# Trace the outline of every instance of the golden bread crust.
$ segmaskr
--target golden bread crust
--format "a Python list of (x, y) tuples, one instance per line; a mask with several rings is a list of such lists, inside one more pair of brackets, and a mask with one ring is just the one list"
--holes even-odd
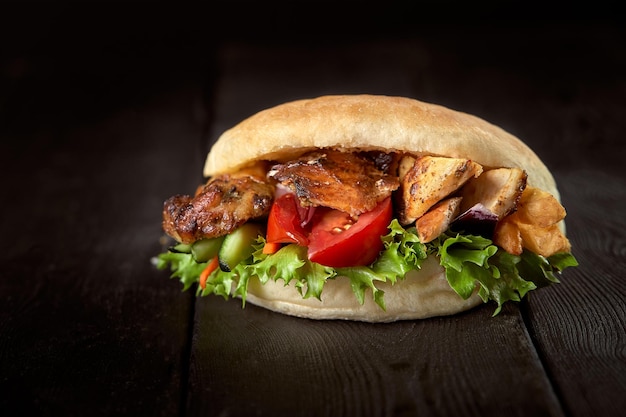
[(519, 139), (500, 128), (478, 117), (444, 107), (409, 98), (374, 95), (334, 95), (289, 102), (258, 112), (222, 134), (215, 143), (206, 159), (203, 175), (208, 176), (233, 171), (259, 160), (272, 160), (284, 162), (310, 150), (322, 148), (396, 151), (471, 159), (486, 167), (520, 167), (529, 173), (529, 184), (549, 192), (559, 198), (554, 180), (549, 170), (532, 150)]

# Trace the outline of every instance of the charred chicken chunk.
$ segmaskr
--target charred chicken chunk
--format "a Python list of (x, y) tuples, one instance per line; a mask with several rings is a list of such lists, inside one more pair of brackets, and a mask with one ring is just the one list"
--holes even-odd
[(163, 228), (167, 234), (180, 242), (189, 244), (201, 239), (221, 236), (230, 233), (249, 220), (265, 216), (269, 213), (276, 188), (262, 178), (245, 171), (236, 175), (223, 175), (212, 178), (203, 187), (199, 188), (195, 196), (183, 195), (177, 195), (170, 198), (164, 203), (163, 214)]
[(534, 224), (540, 227), (547, 227), (558, 223), (566, 217), (566, 212), (564, 208), (552, 194), (534, 187), (525, 187), (518, 204), (518, 209), (514, 217), (521, 223)]
[(403, 224), (410, 224), (423, 215), (433, 206), (441, 200), (453, 193), (463, 186), (470, 178), (479, 176), (483, 170), (482, 166), (468, 159), (427, 156), (423, 156), (416, 159), (407, 156), (400, 161), (399, 170), (401, 181), (397, 202), (399, 207), (399, 221)]
[(446, 231), (459, 212), (460, 203), (462, 199), (461, 197), (453, 197), (441, 201), (434, 206), (424, 215), (419, 218), (416, 222), (416, 227), (421, 243), (427, 243), (433, 240)]
[(389, 160), (380, 155), (371, 156), (366, 154), (348, 153), (330, 150), (310, 152), (295, 160), (273, 166), (268, 175), (283, 185), (291, 189), (297, 196), (303, 206), (323, 206), (332, 208), (349, 213), (352, 217), (373, 210), (379, 202), (390, 196), (392, 192), (398, 188), (399, 184), (397, 177), (386, 173), (385, 168), (390, 165)]
[(476, 178), (469, 181), (463, 188), (461, 192), (463, 199), (461, 207), (462, 212), (479, 203), (481, 204), (500, 219), (515, 210), (518, 202), (526, 185), (527, 176), (526, 172), (518, 168), (498, 168), (486, 171)]
[(555, 197), (545, 191), (532, 187), (526, 187), (522, 194), (515, 212), (505, 217), (497, 224), (494, 235), (494, 242), (511, 254), (520, 255), (525, 248), (543, 256), (547, 257), (559, 252), (568, 252), (572, 249), (570, 243), (557, 224), (566, 217), (565, 210)]

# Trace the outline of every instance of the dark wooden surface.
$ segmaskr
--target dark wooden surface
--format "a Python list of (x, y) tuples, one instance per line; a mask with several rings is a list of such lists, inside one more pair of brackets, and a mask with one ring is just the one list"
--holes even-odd
[[(192, 9), (158, 10), (142, 5), (121, 10), (77, 9), (72, 4), (46, 7), (3, 7), (0, 92), (0, 183), (2, 191), (0, 258), (0, 414), (14, 416), (197, 416), (470, 416), (622, 416), (626, 405), (626, 178), (623, 172), (626, 153), (626, 53), (623, 21), (610, 8), (568, 11), (545, 19), (532, 19), (532, 9), (462, 8), (450, 15), (432, 6), (417, 13), (394, 2), (343, 13), (331, 12), (331, 2), (299, 12), (284, 4), (265, 3), (246, 15), (236, 15), (237, 5), (222, 14)], [(493, 304), (456, 316), (381, 325), (296, 319), (215, 297), (198, 299), (149, 263), (161, 249), (161, 202), (174, 193), (191, 193), (200, 180), (205, 154), (219, 133), (254, 111), (291, 99), (333, 93), (360, 92), (410, 96), (479, 115), (521, 137), (532, 146), (554, 172), (568, 213), (566, 227), (581, 267), (565, 271), (561, 284), (542, 290), (492, 318)]]

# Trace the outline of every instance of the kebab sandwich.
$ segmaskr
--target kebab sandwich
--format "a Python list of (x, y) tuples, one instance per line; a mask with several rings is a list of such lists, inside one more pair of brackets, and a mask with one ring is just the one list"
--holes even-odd
[(290, 102), (258, 112), (222, 134), (208, 153), (203, 173), (207, 180), (191, 195), (175, 195), (163, 205), (163, 229), (173, 240), (171, 247), (157, 257), (157, 267), (170, 270), (186, 289), (195, 286), (198, 295), (214, 295), (242, 300), (280, 313), (314, 319), (338, 319), (384, 322), (455, 314), (483, 303), (493, 303), (496, 315), (507, 301), (519, 301), (531, 291), (557, 282), (564, 268), (577, 265), (563, 227), (565, 214), (553, 176), (536, 154), (518, 138), (475, 116), (409, 98), (371, 95), (336, 95)]

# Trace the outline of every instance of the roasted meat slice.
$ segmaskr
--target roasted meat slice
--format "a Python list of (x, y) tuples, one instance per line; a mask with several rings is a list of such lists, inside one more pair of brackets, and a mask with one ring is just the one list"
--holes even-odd
[(571, 247), (570, 243), (557, 224), (566, 217), (566, 211), (554, 196), (542, 190), (529, 186), (524, 189), (515, 212), (503, 218), (496, 227), (494, 235), (494, 242), (510, 253), (517, 255), (521, 254), (524, 248), (546, 257), (558, 252), (565, 252), (570, 251)]
[(427, 243), (433, 240), (446, 231), (459, 212), (461, 197), (453, 197), (441, 201), (434, 206), (424, 215), (417, 219), (416, 223), (416, 227), (421, 243)]
[(177, 195), (170, 198), (164, 203), (163, 216), (163, 227), (166, 233), (178, 241), (184, 243), (192, 243), (203, 238), (210, 238), (228, 234), (249, 220), (265, 216), (269, 213), (275, 192), (275, 187), (264, 179), (244, 173), (236, 175), (224, 175), (212, 178), (203, 187), (199, 188), (195, 196), (183, 195)]
[(438, 202), (453, 193), (465, 184), (470, 178), (479, 176), (483, 170), (482, 166), (468, 159), (427, 156), (418, 157), (411, 165), (411, 157), (400, 161), (399, 167), (401, 178), (400, 189), (397, 200), (399, 208), (399, 221), (403, 224), (410, 224), (423, 215)]
[(518, 209), (515, 215), (518, 218), (520, 223), (533, 224), (542, 227), (547, 227), (558, 223), (566, 217), (566, 212), (564, 208), (556, 198), (550, 193), (534, 187), (529, 186), (524, 189), (518, 204)]
[(397, 177), (386, 173), (381, 165), (381, 161), (388, 165), (387, 159), (379, 157), (370, 157), (366, 154), (341, 152), (330, 150), (310, 152), (295, 160), (282, 164), (276, 165), (269, 171), (269, 176), (292, 190), (300, 200), (302, 206), (325, 206), (346, 212), (353, 216), (369, 211), (375, 208), (378, 203), (390, 196), (392, 192), (398, 188), (399, 184)]
[(515, 221), (512, 220), (512, 216), (508, 216), (497, 223), (493, 235), (493, 240), (496, 245), (502, 248), (507, 252), (514, 255), (521, 255), (523, 251), (523, 243), (521, 233), (519, 228)]
[(471, 180), (465, 185), (461, 191), (461, 195), (463, 199), (461, 207), (462, 212), (479, 203), (501, 219), (508, 214), (515, 210), (518, 202), (526, 185), (527, 176), (526, 172), (518, 168), (498, 168), (483, 172), (480, 176)]
[(556, 224), (551, 226), (543, 227), (539, 227), (534, 225), (522, 224), (518, 225), (522, 239), (523, 246), (533, 252), (543, 256), (548, 257), (556, 253), (563, 252), (571, 252), (571, 245), (569, 241)]

